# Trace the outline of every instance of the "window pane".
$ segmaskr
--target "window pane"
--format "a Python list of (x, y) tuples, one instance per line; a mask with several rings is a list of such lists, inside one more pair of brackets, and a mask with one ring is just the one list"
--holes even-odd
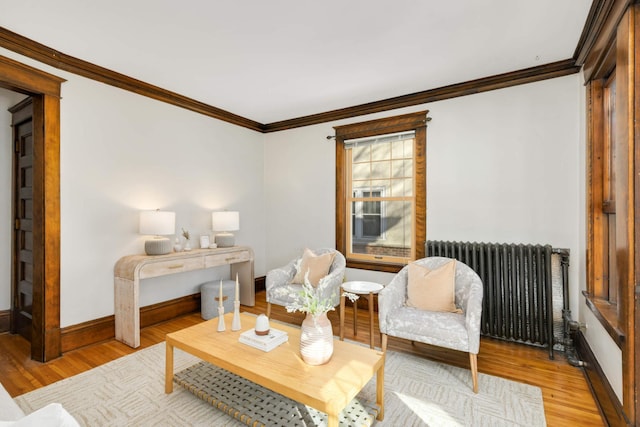
[(388, 160), (391, 158), (391, 147), (390, 143), (379, 143), (371, 145), (371, 161)]
[(391, 184), (391, 180), (373, 180), (369, 183), (371, 184), (371, 188), (376, 190), (372, 192), (372, 197), (380, 197), (389, 196), (389, 189)]
[(361, 162), (370, 161), (370, 153), (369, 146), (362, 146), (358, 147), (353, 147), (352, 150), (352, 155), (353, 161), (354, 163)]
[(381, 219), (379, 215), (368, 215), (364, 214), (363, 217), (363, 237), (373, 238), (381, 236)]
[(395, 179), (391, 181), (391, 192), (390, 196), (395, 197), (411, 197), (413, 194), (413, 178), (405, 178), (403, 179)]
[(387, 161), (383, 161), (379, 162), (375, 162), (371, 163), (371, 177), (375, 179), (385, 178), (389, 178), (391, 175), (391, 162)]
[(412, 202), (408, 201), (383, 201), (381, 202), (361, 202), (376, 204), (375, 208), (370, 204), (368, 209), (375, 209), (380, 211), (380, 215), (364, 214), (360, 216), (354, 215), (351, 253), (398, 257), (411, 257), (412, 227), (412, 212), (411, 208)]
[(405, 157), (404, 148), (404, 140), (400, 140), (402, 141), (394, 141), (392, 144), (392, 158), (396, 159), (400, 159)]
[(382, 202), (372, 201), (366, 201), (364, 202), (363, 203), (363, 214), (380, 214), (381, 210), (380, 209), (380, 203)]
[(357, 180), (361, 180), (370, 178), (370, 169), (371, 163), (356, 163), (358, 164), (353, 164), (352, 169), (352, 180), (356, 181)]
[(413, 157), (414, 139), (409, 139), (404, 141), (404, 157), (407, 158), (411, 158)]
[(395, 160), (391, 162), (391, 167), (394, 178), (399, 178), (408, 177), (412, 176), (412, 167), (413, 163), (412, 160), (407, 160), (404, 159), (400, 160)]

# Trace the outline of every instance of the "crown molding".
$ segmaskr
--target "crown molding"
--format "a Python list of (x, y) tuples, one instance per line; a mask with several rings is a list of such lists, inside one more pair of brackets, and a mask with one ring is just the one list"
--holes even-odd
[(468, 95), (509, 87), (572, 74), (579, 72), (580, 67), (575, 66), (573, 58), (566, 60), (474, 80), (387, 99), (302, 117), (266, 124), (263, 132), (273, 132), (343, 119), (438, 101)]
[(580, 38), (573, 56), (577, 65), (583, 67), (585, 83), (594, 78), (602, 78), (614, 67), (615, 52), (611, 50), (615, 48), (616, 30), (624, 14), (633, 1), (629, 0), (594, 0), (588, 15)]
[(263, 131), (263, 125), (257, 122), (187, 97), (130, 77), (60, 52), (11, 31), (0, 26), (0, 46), (22, 55), (59, 69), (145, 96), (199, 113), (211, 117), (256, 131)]

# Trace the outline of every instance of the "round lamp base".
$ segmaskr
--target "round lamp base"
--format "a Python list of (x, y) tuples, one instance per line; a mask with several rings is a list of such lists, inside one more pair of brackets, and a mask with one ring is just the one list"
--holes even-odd
[(147, 255), (161, 255), (170, 253), (172, 249), (172, 245), (171, 241), (167, 238), (156, 238), (145, 241), (145, 251)]
[(235, 245), (235, 236), (231, 233), (220, 233), (215, 235), (215, 242), (218, 248), (225, 247), (231, 247)]

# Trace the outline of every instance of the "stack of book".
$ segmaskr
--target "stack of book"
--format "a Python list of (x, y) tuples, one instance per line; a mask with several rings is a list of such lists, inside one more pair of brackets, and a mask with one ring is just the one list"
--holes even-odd
[(244, 344), (248, 345), (267, 352), (288, 341), (288, 334), (284, 331), (271, 328), (268, 334), (264, 335), (257, 335), (254, 328), (253, 328), (240, 334), (239, 341)]

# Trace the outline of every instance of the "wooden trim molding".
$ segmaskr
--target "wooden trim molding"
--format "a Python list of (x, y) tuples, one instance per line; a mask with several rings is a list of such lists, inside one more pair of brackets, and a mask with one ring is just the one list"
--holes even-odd
[(621, 349), (622, 351), (625, 339), (625, 335), (619, 326), (616, 312), (616, 307), (603, 300), (593, 297), (585, 291), (582, 292), (585, 298), (585, 302), (588, 307), (620, 349)]
[(89, 345), (114, 338), (115, 334), (115, 317), (112, 315), (71, 326), (62, 328), (61, 333), (61, 345), (62, 353), (70, 351)]
[(60, 86), (65, 80), (0, 56), (0, 86), (22, 93), (31, 95), (33, 99), (34, 149), (33, 180), (33, 210), (34, 214), (33, 231), (33, 307), (31, 355), (34, 360), (44, 362), (58, 357), (60, 353), (60, 195), (59, 187), (60, 179), (60, 161), (59, 157), (60, 141)]
[(625, 417), (622, 405), (607, 379), (605, 374), (598, 362), (581, 331), (577, 331), (574, 341), (577, 353), (579, 357), (585, 364), (583, 371), (587, 382), (595, 399), (602, 416), (607, 422), (609, 426), (631, 426), (629, 420)]
[(144, 82), (60, 52), (11, 31), (0, 26), (0, 46), (17, 53), (54, 67), (97, 81), (161, 101), (249, 129), (262, 132), (263, 125), (257, 122), (181, 95)]
[(10, 310), (3, 310), (1, 311), (0, 312), (0, 333), (4, 333), (9, 332), (10, 328), (10, 324), (11, 312)]
[(259, 292), (267, 290), (266, 289), (266, 276), (259, 276), (261, 277), (257, 277), (254, 279), (255, 283), (255, 293)]
[[(115, 316), (111, 315), (102, 318), (96, 319), (71, 326), (62, 329), (62, 352), (67, 352), (82, 347), (115, 338)], [(172, 319), (179, 316), (195, 312), (200, 310), (200, 294), (194, 294), (151, 305), (140, 308), (140, 318), (141, 326), (144, 327)]]
[(483, 78), (391, 98), (355, 106), (297, 118), (266, 124), (263, 131), (268, 133), (334, 121), (369, 114), (397, 109), (417, 105), (504, 88), (574, 74), (580, 72), (580, 67), (576, 66), (573, 59), (568, 59), (562, 61)]
[[(115, 315), (105, 317), (62, 328), (61, 337), (61, 343), (62, 352), (67, 352), (82, 347), (115, 338)], [(187, 314), (201, 311), (201, 299), (200, 292), (140, 308), (140, 327), (146, 327)], [(254, 279), (256, 292), (265, 289), (265, 275)], [(0, 312), (0, 328), (2, 325), (2, 318), (3, 312)]]
[(6, 89), (21, 93), (25, 93), (25, 89), (30, 87), (37, 86), (40, 93), (59, 98), (61, 85), (66, 80), (20, 63), (9, 58), (0, 56), (0, 64), (2, 67), (13, 68), (15, 72), (2, 76), (0, 86)]
[(608, 72), (612, 65), (611, 60), (615, 61), (615, 55), (612, 55), (612, 51), (615, 47), (616, 30), (630, 4), (634, 2), (630, 0), (594, 0), (591, 7), (586, 23), (574, 54), (576, 66), (584, 66), (585, 83), (595, 78), (602, 78), (604, 73)]

